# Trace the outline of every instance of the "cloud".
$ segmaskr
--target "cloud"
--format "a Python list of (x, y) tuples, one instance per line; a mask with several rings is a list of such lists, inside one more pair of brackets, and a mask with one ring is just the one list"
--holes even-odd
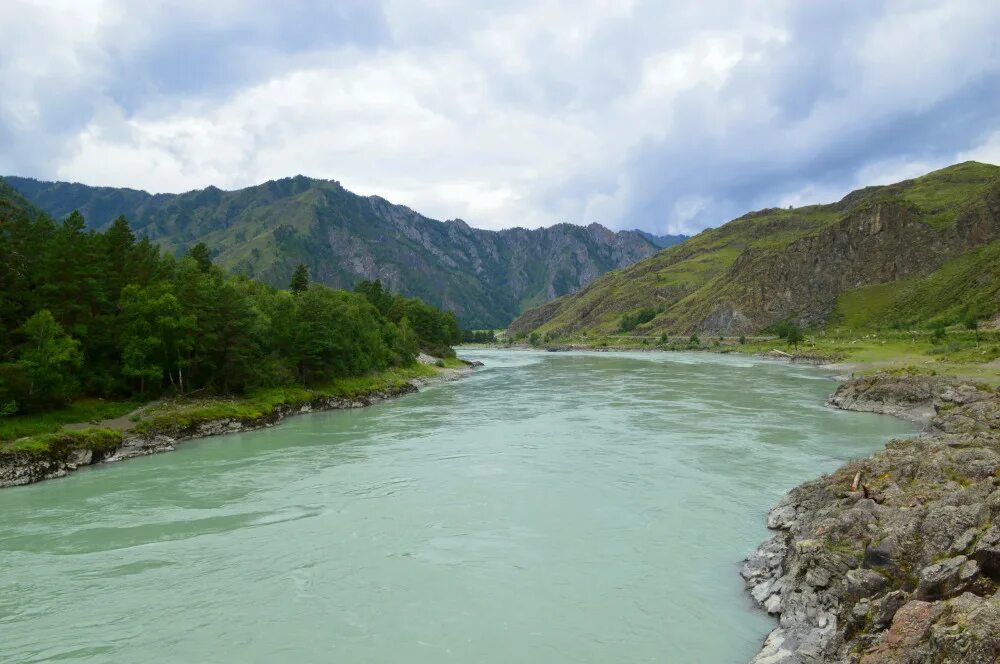
[(297, 173), (338, 180), (358, 193), (375, 193), (438, 218), (458, 217), (482, 227), (537, 226), (567, 221), (664, 232), (697, 231), (757, 207), (832, 201), (856, 186), (905, 177), (972, 156), (997, 162), (1000, 131), (1000, 9), (982, 2), (764, 3), (611, 1), (474, 3), (445, 0), (429, 2), (180, 2), (165, 6), (143, 3), (15, 3), (0, 8), (0, 70), (6, 93), (0, 100), (0, 172), (171, 192), (214, 185), (231, 189)]

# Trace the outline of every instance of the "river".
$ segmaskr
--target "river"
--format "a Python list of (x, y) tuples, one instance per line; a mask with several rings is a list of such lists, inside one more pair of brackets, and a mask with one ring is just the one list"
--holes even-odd
[(831, 410), (822, 403), (835, 386), (828, 372), (732, 355), (667, 353), (569, 353), (466, 351), (463, 355), (487, 363), (472, 376), (368, 409), (301, 415), (270, 429), (185, 443), (176, 452), (82, 470), (66, 478), (0, 492), (0, 662), (464, 662), (744, 662), (754, 654), (773, 621), (752, 608), (738, 575), (740, 560), (768, 535), (762, 524), (765, 511), (790, 487), (882, 446), (888, 438), (914, 429), (893, 418)]

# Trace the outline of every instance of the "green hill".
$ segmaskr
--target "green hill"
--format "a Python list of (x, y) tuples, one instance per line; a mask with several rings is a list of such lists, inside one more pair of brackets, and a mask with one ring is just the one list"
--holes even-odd
[(1000, 309), (998, 263), (1000, 235), (1000, 167), (969, 161), (896, 184), (859, 189), (833, 204), (752, 212), (631, 266), (608, 273), (578, 292), (527, 312), (510, 325), (512, 331), (554, 334), (619, 332), (623, 317), (649, 319), (634, 328), (634, 334), (749, 334), (789, 320), (809, 329), (835, 323), (858, 326), (922, 325), (963, 316), (990, 317)]
[(595, 223), (586, 227), (564, 224), (533, 230), (520, 228), (492, 231), (473, 228), (460, 220), (440, 222), (375, 196), (365, 197), (351, 193), (336, 182), (296, 176), (235, 191), (224, 191), (214, 187), (176, 195), (11, 177), (5, 179), (27, 199), (58, 220), (78, 209), (92, 228), (107, 228), (118, 215), (125, 215), (137, 233), (148, 237), (170, 251), (182, 252), (198, 242), (205, 242), (213, 251), (213, 260), (225, 268), (277, 286), (286, 286), (297, 263), (307, 264), (314, 280), (337, 288), (350, 288), (360, 281), (380, 279), (388, 288), (455, 312), (465, 328), (503, 327), (524, 310), (576, 290), (603, 273), (652, 255), (659, 247), (636, 231), (613, 232)]

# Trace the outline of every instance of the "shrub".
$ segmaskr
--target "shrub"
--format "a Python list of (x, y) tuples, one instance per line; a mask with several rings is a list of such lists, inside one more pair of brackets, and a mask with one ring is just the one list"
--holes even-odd
[(657, 315), (657, 310), (650, 308), (644, 308), (633, 314), (627, 314), (621, 318), (620, 329), (624, 332), (630, 332), (640, 325), (650, 321)]

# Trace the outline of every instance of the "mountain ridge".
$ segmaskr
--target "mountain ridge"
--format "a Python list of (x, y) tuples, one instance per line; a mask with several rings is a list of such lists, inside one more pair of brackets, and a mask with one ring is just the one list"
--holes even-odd
[(338, 288), (350, 288), (361, 280), (380, 279), (388, 288), (455, 312), (466, 328), (501, 328), (526, 309), (578, 289), (608, 270), (627, 265), (655, 253), (660, 247), (637, 231), (612, 231), (598, 224), (579, 226), (563, 223), (540, 229), (510, 228), (498, 231), (474, 228), (461, 219), (438, 221), (376, 195), (362, 196), (348, 191), (335, 181), (314, 179), (299, 175), (228, 192), (213, 186), (178, 194), (153, 194), (140, 190), (43, 181), (13, 176), (3, 178), (26, 199), (58, 220), (78, 209), (92, 228), (103, 228), (123, 214), (136, 231), (171, 251), (182, 252), (201, 241), (212, 249), (214, 260), (226, 268), (281, 287), (287, 284), (296, 263), (306, 264), (315, 280)]
[[(516, 333), (536, 332), (552, 335), (618, 332), (623, 316), (652, 311), (646, 321), (635, 327), (635, 334), (751, 334), (785, 321), (812, 328), (827, 326), (855, 313), (850, 307), (867, 309), (867, 319), (889, 325), (930, 325), (944, 310), (976, 318), (992, 317), (1000, 307), (1000, 275), (989, 261), (992, 244), (1000, 240), (1000, 167), (967, 161), (895, 184), (859, 189), (830, 204), (783, 209), (772, 208), (750, 212), (637, 263), (604, 275), (579, 291), (525, 312), (509, 328)], [(858, 289), (905, 282), (912, 295), (921, 280), (934, 279), (941, 269), (950, 274), (971, 273), (965, 261), (981, 265), (979, 280), (963, 277), (963, 288), (936, 304), (937, 310), (902, 305), (892, 297), (849, 299)]]

